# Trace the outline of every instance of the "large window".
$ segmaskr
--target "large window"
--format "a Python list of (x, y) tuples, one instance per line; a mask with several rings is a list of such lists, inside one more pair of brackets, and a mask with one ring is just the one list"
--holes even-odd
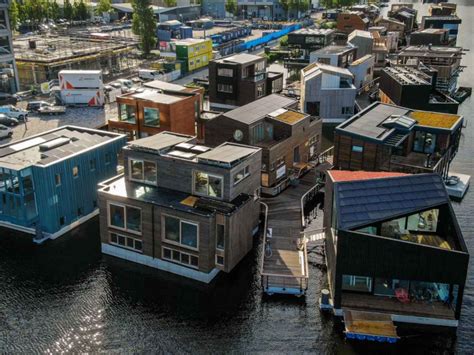
[(132, 123), (136, 123), (136, 113), (135, 106), (124, 104), (120, 104), (119, 109), (119, 120), (123, 122)]
[(265, 138), (265, 127), (264, 123), (258, 123), (258, 124), (252, 127), (251, 130), (251, 138), (252, 144), (254, 144), (264, 140)]
[(234, 180), (234, 185), (238, 184), (242, 180), (250, 175), (249, 168), (249, 166), (247, 166), (235, 173), (233, 178)]
[(140, 252), (142, 252), (143, 248), (143, 244), (141, 240), (127, 236), (122, 235), (114, 233), (110, 233), (110, 244), (118, 245), (118, 246), (135, 251)]
[(173, 217), (169, 216), (164, 216), (164, 239), (165, 241), (181, 245), (182, 246), (194, 249), (198, 249), (198, 224), (191, 222), (185, 221), (178, 218)]
[(204, 172), (194, 171), (194, 193), (200, 195), (218, 198), (222, 198), (223, 192), (223, 178), (219, 176), (212, 175)]
[(217, 91), (220, 92), (229, 93), (233, 93), (233, 89), (232, 85), (228, 84), (218, 84), (217, 87)]
[(145, 161), (130, 159), (130, 166), (129, 175), (131, 180), (136, 181), (152, 184), (156, 184), (157, 180), (157, 170), (156, 163), (148, 161)]
[(435, 152), (436, 142), (436, 134), (419, 131), (415, 131), (415, 137), (413, 145), (413, 149), (415, 152), (419, 152), (428, 154), (433, 153)]
[(218, 76), (229, 77), (233, 77), (233, 69), (227, 68), (219, 68), (218, 71)]
[(144, 120), (145, 126), (158, 127), (160, 126), (160, 113), (158, 109), (154, 108), (145, 107), (144, 110)]
[(140, 234), (142, 228), (141, 213), (141, 209), (135, 207), (110, 203), (109, 204), (109, 226), (115, 228), (121, 229), (133, 233)]
[(371, 292), (372, 290), (372, 278), (363, 276), (347, 275), (343, 275), (342, 279), (342, 290), (356, 291), (363, 292)]
[(188, 266), (194, 268), (198, 268), (199, 260), (197, 256), (179, 251), (174, 249), (166, 248), (168, 247), (163, 247), (162, 250), (162, 258), (170, 261)]

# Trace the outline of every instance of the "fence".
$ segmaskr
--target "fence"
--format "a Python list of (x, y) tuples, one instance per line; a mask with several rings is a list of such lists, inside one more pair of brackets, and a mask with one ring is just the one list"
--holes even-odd
[(246, 51), (253, 48), (264, 45), (273, 40), (279, 39), (281, 37), (286, 35), (291, 32), (295, 31), (302, 28), (302, 24), (298, 23), (297, 24), (293, 24), (279, 31), (273, 32), (261, 37), (241, 44), (237, 46), (235, 51), (238, 52)]

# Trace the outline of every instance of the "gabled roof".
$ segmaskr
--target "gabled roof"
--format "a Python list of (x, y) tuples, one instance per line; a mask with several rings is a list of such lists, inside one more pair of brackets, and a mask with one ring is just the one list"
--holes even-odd
[(354, 229), (389, 219), (407, 215), (448, 203), (449, 198), (441, 177), (437, 174), (418, 174), (394, 177), (369, 179), (353, 181), (336, 182), (334, 186), (338, 229)]

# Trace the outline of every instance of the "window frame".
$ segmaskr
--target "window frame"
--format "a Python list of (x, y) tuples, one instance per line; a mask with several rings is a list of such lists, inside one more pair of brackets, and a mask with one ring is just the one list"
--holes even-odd
[[(217, 75), (221, 77), (234, 77), (234, 70), (231, 68), (218, 68), (217, 71)], [(228, 74), (225, 74), (223, 73), (224, 72)], [(230, 75), (228, 75), (229, 73), (230, 71)], [(222, 72), (221, 74), (221, 71), (224, 71)]]
[[(55, 183), (55, 187), (60, 187), (62, 184), (62, 180), (61, 173), (56, 173), (54, 179)], [(59, 184), (58, 182), (59, 180)]]
[[(200, 196), (211, 198), (221, 200), (225, 199), (224, 198), (224, 176), (210, 173), (204, 171), (198, 170), (193, 170), (193, 175), (192, 184), (193, 184), (192, 188), (193, 194)], [(221, 197), (210, 196), (209, 193), (205, 194), (196, 191), (196, 173), (200, 173), (205, 174), (209, 177), (210, 176), (214, 178), (217, 178), (221, 180), (220, 193)], [(209, 191), (209, 186), (207, 190)]]
[[(143, 122), (144, 126), (154, 128), (160, 128), (161, 124), (160, 115), (161, 115), (160, 110), (159, 108), (145, 106), (144, 108), (143, 106)], [(146, 117), (146, 110), (153, 110), (157, 112), (157, 125), (155, 125), (147, 124)]]
[[(234, 93), (233, 89), (233, 85), (231, 84), (226, 84), (218, 83), (217, 86), (217, 92), (223, 93), (232, 94)], [(225, 89), (226, 88), (230, 88), (230, 91)]]
[[(128, 160), (129, 170), (128, 177), (130, 181), (138, 182), (153, 186), (157, 186), (158, 178), (158, 174), (157, 163), (153, 161), (147, 160), (129, 158)], [(156, 179), (154, 182), (147, 180), (145, 180), (145, 163), (153, 164), (155, 167), (156, 174), (155, 175)], [(137, 179), (132, 177), (132, 173), (133, 171), (132, 166), (132, 162), (141, 162), (142, 164), (142, 175), (143, 179)]]
[[(161, 259), (170, 262), (187, 267), (198, 270), (199, 268), (199, 255), (196, 255), (192, 254), (182, 251), (165, 246), (161, 246)], [(189, 263), (185, 263), (180, 260), (182, 260), (182, 256), (183, 254), (188, 256), (189, 258)], [(176, 252), (180, 254), (179, 261), (173, 259), (173, 252)], [(197, 259), (197, 265), (192, 265), (191, 261), (192, 257), (198, 258)], [(164, 254), (165, 249), (170, 251), (170, 258), (165, 257)]]
[[(114, 229), (127, 232), (132, 234), (141, 235), (142, 235), (143, 231), (143, 212), (141, 207), (125, 204), (119, 202), (111, 201), (107, 201), (107, 223), (108, 227)], [(134, 229), (129, 229), (127, 226), (127, 207), (138, 209), (140, 212), (140, 231), (132, 230)], [(112, 224), (111, 223), (110, 205), (113, 205), (118, 207), (122, 207), (124, 210), (124, 227), (119, 227)]]
[[(241, 169), (240, 169), (232, 175), (233, 182), (233, 186), (235, 186), (242, 182), (244, 180), (251, 175), (250, 173), (250, 169), (249, 165), (246, 165), (246, 166)], [(236, 176), (239, 173), (243, 171), (243, 173), (242, 178), (238, 179), (237, 181)]]
[[(223, 267), (225, 267), (225, 257), (222, 255), (216, 254), (215, 257), (215, 262), (216, 266)], [(220, 258), (222, 258), (223, 262), (222, 264), (218, 262), (219, 257)]]
[[(216, 244), (215, 246), (216, 250), (223, 251), (225, 251), (226, 239), (225, 241), (226, 228), (225, 224), (220, 223), (216, 223)], [(219, 246), (218, 239), (218, 232), (219, 226), (222, 226), (223, 228), (223, 243), (222, 247)]]
[[(80, 172), (80, 170), (79, 165), (74, 165), (72, 168), (72, 177), (75, 179), (79, 178)], [(77, 169), (77, 173), (75, 175), (75, 169)]]
[[(200, 226), (199, 222), (197, 222), (181, 218), (170, 214), (162, 213), (161, 217), (162, 231), (162, 238), (161, 238), (163, 242), (169, 244), (188, 249), (199, 252), (200, 242)], [(196, 226), (196, 247), (190, 246), (182, 243), (182, 222)], [(179, 222), (179, 242), (174, 241), (166, 238), (166, 217), (177, 219)]]
[[(114, 232), (109, 231), (109, 244), (132, 251), (142, 254), (143, 254), (143, 240), (122, 234)], [(135, 246), (136, 241), (140, 242), (142, 246), (142, 248), (141, 249), (137, 249), (134, 247), (129, 247), (127, 244), (127, 239), (132, 239), (133, 241), (134, 246)], [(113, 234), (119, 237), (119, 236), (125, 238), (125, 243), (126, 244), (122, 245), (117, 242), (113, 242), (112, 240), (112, 236)]]

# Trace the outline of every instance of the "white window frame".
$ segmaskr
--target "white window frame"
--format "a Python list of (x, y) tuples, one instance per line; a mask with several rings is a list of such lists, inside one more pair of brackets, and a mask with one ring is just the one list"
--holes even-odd
[[(157, 186), (158, 180), (158, 171), (156, 162), (147, 160), (129, 158), (128, 160), (129, 168), (129, 180), (142, 183), (153, 186)], [(152, 164), (155, 166), (156, 174), (156, 181), (154, 182), (146, 180), (145, 179), (145, 162), (148, 163)], [(132, 177), (133, 170), (132, 167), (132, 162), (141, 162), (143, 167), (142, 172), (143, 179), (137, 179)]]
[[(122, 234), (110, 231), (109, 232), (109, 244), (122, 248), (133, 251), (139, 253), (143, 254), (143, 240)], [(112, 241), (112, 234), (116, 235), (118, 237), (120, 236), (125, 238), (126, 240), (128, 239), (132, 239), (134, 242), (134, 246), (136, 241), (138, 241), (142, 243), (142, 248), (141, 250), (135, 249), (137, 248), (132, 248), (126, 245), (128, 243), (126, 242), (125, 241), (125, 245), (120, 245), (118, 242), (116, 243)]]
[[(200, 241), (200, 226), (198, 222), (192, 221), (168, 214), (163, 213), (161, 221), (162, 227), (162, 241), (168, 244), (171, 244), (177, 246), (195, 251), (199, 251)], [(182, 237), (182, 226), (181, 226), (183, 222), (189, 224), (196, 226), (197, 232), (196, 231), (197, 237), (197, 246), (195, 247), (190, 246), (181, 243)], [(166, 229), (165, 218), (167, 217), (173, 218), (179, 220), (179, 242), (173, 241), (166, 238)]]
[[(227, 93), (233, 93), (233, 86), (230, 84), (224, 84), (218, 83), (217, 86), (217, 90), (218, 92)], [(231, 89), (228, 89), (229, 88)]]
[[(233, 185), (235, 186), (244, 180), (249, 176), (250, 176), (250, 170), (249, 165), (247, 165), (233, 174)], [(237, 180), (236, 179), (236, 175), (240, 173), (242, 170), (243, 172), (243, 176), (241, 179)]]
[[(143, 229), (143, 217), (142, 208), (136, 206), (120, 203), (113, 201), (107, 201), (107, 223), (109, 227), (110, 228), (123, 231), (134, 234), (138, 235), (142, 235)], [(134, 208), (140, 210), (140, 231), (137, 231), (130, 229), (127, 228), (127, 208), (125, 207), (129, 207)], [(111, 224), (110, 205), (113, 205), (124, 208), (124, 228), (115, 226)]]
[[(190, 254), (190, 253), (183, 252), (179, 250), (164, 246), (162, 246), (161, 258), (164, 260), (171, 262), (191, 268), (195, 269), (199, 269), (199, 255)], [(172, 255), (173, 251), (179, 252), (180, 254), (180, 261), (177, 261), (172, 258)], [(185, 263), (181, 262), (181, 256), (184, 254), (189, 256), (189, 263)], [(191, 264), (191, 257), (196, 257), (198, 261), (198, 265), (196, 266)], [(171, 251), (171, 257), (169, 258), (165, 257), (164, 254), (164, 250), (166, 249)]]
[[(223, 200), (224, 194), (224, 177), (221, 175), (214, 174), (199, 170), (193, 170), (193, 175), (192, 184), (193, 184), (192, 188), (193, 194), (200, 196), (207, 197), (220, 200)], [(196, 184), (196, 173), (202, 173), (212, 177), (221, 179), (221, 197), (217, 197), (211, 196), (207, 193), (208, 194), (199, 193), (201, 192), (196, 192), (195, 186)]]
[[(225, 257), (222, 255), (220, 255), (216, 254), (215, 257), (215, 263), (216, 265), (221, 267), (225, 267)], [(223, 263), (221, 265), (218, 261), (219, 256), (220, 257), (223, 259)]]
[(229, 68), (218, 68), (218, 76), (223, 77), (232, 77), (234, 76), (233, 69)]

